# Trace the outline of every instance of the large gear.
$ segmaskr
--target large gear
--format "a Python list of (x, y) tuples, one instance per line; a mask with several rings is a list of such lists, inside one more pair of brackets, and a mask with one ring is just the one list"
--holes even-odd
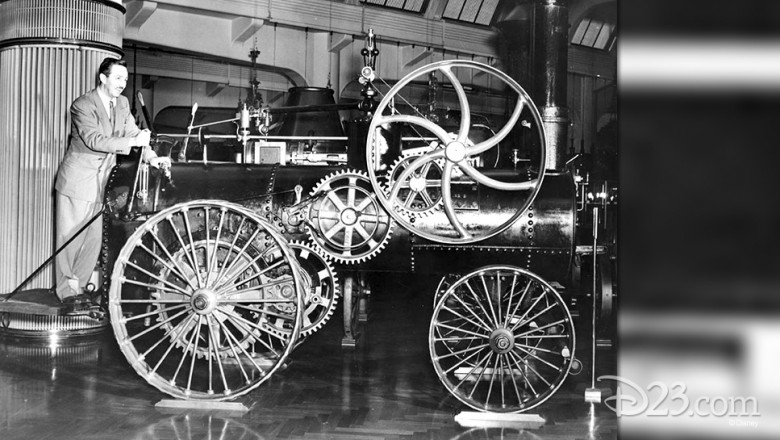
[(386, 245), (392, 232), (393, 223), (391, 218), (378, 201), (366, 174), (356, 170), (343, 170), (331, 174), (322, 179), (311, 192), (312, 197), (316, 198), (309, 211), (309, 226), (307, 232), (316, 251), (330, 259), (345, 264), (352, 264), (366, 261), (382, 250)]
[(304, 304), (302, 328), (300, 334), (302, 338), (319, 330), (330, 318), (334, 313), (340, 292), (338, 279), (335, 271), (325, 258), (312, 247), (302, 242), (293, 241), (289, 244), (301, 268), (301, 276), (304, 293)]
[[(424, 165), (407, 178), (405, 182), (401, 183), (401, 189), (393, 206), (395, 210), (409, 218), (426, 216), (442, 207), (441, 187), (442, 165), (436, 161), (431, 161)], [(398, 178), (406, 167), (415, 159), (422, 155), (423, 151), (416, 151), (412, 153), (405, 153), (394, 162), (387, 173), (387, 182), (385, 186), (385, 194), (389, 196), (392, 188)]]
[[(312, 247), (297, 241), (288, 242), (290, 248), (299, 264), (304, 303), (299, 341), (320, 329), (330, 318), (335, 310), (339, 293), (338, 280), (335, 272), (326, 259), (322, 256)], [(276, 303), (261, 307), (253, 315), (260, 318), (259, 323), (264, 330), (284, 338), (289, 338), (291, 331), (286, 319), (280, 319), (279, 316), (291, 316), (295, 310), (295, 306), (287, 303)], [(267, 316), (262, 316), (265, 311)]]

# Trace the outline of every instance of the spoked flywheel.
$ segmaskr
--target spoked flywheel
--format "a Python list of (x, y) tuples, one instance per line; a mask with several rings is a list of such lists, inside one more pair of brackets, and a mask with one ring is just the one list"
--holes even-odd
[(575, 338), (572, 320), (567, 307), (559, 295), (549, 284), (529, 271), (515, 267), (498, 265), (481, 268), (459, 279), (444, 294), (435, 307), (429, 331), (429, 348), (433, 365), (441, 381), (454, 396), (467, 405), (480, 411), (503, 412), (523, 412), (535, 407), (551, 397), (562, 384), (572, 364), (575, 347)]
[(177, 398), (200, 400), (227, 400), (245, 394), (267, 380), (282, 364), (292, 349), (301, 329), (302, 295), (300, 269), (295, 256), (282, 236), (256, 214), (241, 206), (217, 200), (202, 200), (183, 203), (166, 209), (151, 217), (132, 234), (120, 252), (114, 267), (109, 295), (109, 308), (112, 326), (120, 348), (137, 373), (158, 389)]

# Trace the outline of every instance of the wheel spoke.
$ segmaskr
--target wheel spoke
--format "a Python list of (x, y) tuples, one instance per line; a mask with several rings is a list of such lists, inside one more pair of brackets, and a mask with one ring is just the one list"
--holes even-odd
[[(226, 394), (230, 389), (225, 374), (222, 363), (221, 358), (215, 346), (213, 350), (214, 355), (213, 355), (217, 362), (218, 367), (223, 384), (225, 392)], [(211, 322), (212, 316), (210, 315), (206, 315), (207, 327), (209, 329), (210, 341), (210, 345), (215, 345), (211, 342), (216, 342)], [(210, 372), (209, 376), (211, 381), (212, 374)], [(211, 390), (211, 384), (210, 387)]]
[[(354, 209), (358, 212), (362, 213), (364, 210), (374, 202), (373, 198), (369, 196), (370, 197), (365, 197)], [(365, 215), (366, 214), (361, 214), (361, 216)]]
[[(484, 276), (484, 272), (479, 275), (482, 284), (488, 304), (488, 308), (490, 311), (494, 326), (497, 327), (501, 324), (498, 318), (499, 315), (496, 314), (496, 311), (491, 298), (491, 292), (487, 285)], [(468, 280), (465, 284), (469, 285)], [(498, 301), (500, 304), (500, 297)]]
[[(190, 296), (189, 293), (185, 292), (178, 288), (174, 289), (167, 288), (163, 286), (155, 285), (126, 278), (122, 278), (118, 281), (122, 284), (131, 284), (147, 288), (151, 290), (169, 292), (178, 295), (188, 297)], [(147, 300), (120, 300), (120, 302), (125, 303), (131, 303), (135, 302), (140, 303), (147, 302)], [(170, 302), (186, 302), (186, 300), (173, 300)], [(155, 302), (154, 300), (150, 300), (148, 301)]]
[(458, 165), (462, 171), (476, 181), (476, 182), (494, 189), (509, 191), (516, 191), (531, 190), (535, 188), (539, 182), (538, 179), (534, 179), (522, 182), (504, 182), (486, 176), (482, 173), (478, 171), (466, 161), (462, 161), (458, 163)]
[(357, 178), (353, 177), (348, 178), (349, 185), (347, 188), (347, 197), (346, 206), (354, 209), (355, 203), (356, 190), (355, 187), (357, 183)]
[(552, 384), (532, 366), (529, 362), (512, 351), (513, 352), (509, 352), (513, 355), (511, 356), (516, 356), (520, 362), (521, 362), (532, 372), (549, 387), (552, 387)]
[(221, 239), (221, 235), (223, 228), (224, 220), (226, 209), (220, 209), (220, 215), (219, 222), (217, 228), (217, 233), (215, 238), (215, 242), (214, 251), (212, 258), (209, 263), (209, 269), (207, 270), (206, 281), (206, 285), (210, 286), (212, 273), (214, 267), (218, 264), (219, 244)]
[(197, 255), (195, 252), (195, 242), (193, 238), (191, 225), (190, 224), (189, 214), (189, 210), (185, 210), (181, 212), (184, 219), (185, 230), (187, 234), (189, 241), (189, 249), (192, 255), (193, 266), (195, 270), (194, 272), (200, 288), (204, 288), (203, 280), (200, 273)]
[(337, 223), (331, 228), (323, 233), (323, 234), (326, 238), (330, 239), (337, 233), (346, 227), (346, 225), (342, 222), (340, 221)]
[(524, 382), (534, 395), (539, 395), (532, 383), (529, 381), (527, 376), (523, 370), (523, 366), (519, 362), (523, 360), (518, 357), (515, 353), (510, 351), (506, 354), (514, 361), (514, 364), (524, 381)]
[(245, 369), (244, 368), (243, 364), (240, 360), (240, 356), (236, 348), (236, 346), (241, 349), (243, 353), (247, 358), (252, 359), (251, 355), (241, 346), (240, 341), (236, 338), (232, 334), (227, 328), (219, 319), (215, 319), (217, 324), (225, 335), (226, 340), (236, 360), (240, 370), (247, 384), (252, 383)]
[(437, 149), (420, 156), (413, 161), (402, 171), (397, 180), (394, 182), (389, 195), (389, 199), (391, 202), (397, 200), (399, 192), (401, 188), (400, 183), (408, 180), (416, 170), (428, 162), (444, 157), (444, 151), (441, 149)]
[(498, 371), (500, 359), (500, 356), (495, 356), (493, 369), (490, 375), (489, 384), (487, 394), (485, 398), (485, 406), (487, 407), (490, 401), (490, 397), (492, 392), (496, 376), (496, 372)]
[[(485, 308), (482, 302), (477, 294), (470, 284), (470, 279), (466, 279), (463, 283), (468, 289), (472, 295), (472, 296), (484, 314), (486, 318), (490, 319), (491, 315)], [(496, 319), (493, 322), (488, 324), (488, 327), (493, 329), (498, 327), (498, 323)]]
[(511, 382), (516, 395), (518, 404), (523, 402), (522, 394), (517, 386), (517, 382), (514, 378), (513, 367), (510, 361), (508, 353), (505, 353), (500, 356), (509, 371), (511, 379)]
[(436, 204), (435, 203), (432, 199), (428, 193), (427, 189), (425, 189), (420, 193), (423, 200), (428, 208), (432, 207)]
[(471, 126), (470, 112), (470, 108), (465, 91), (461, 83), (452, 71), (450, 66), (442, 66), (439, 70), (448, 78), (456, 93), (459, 101), (461, 121), (457, 137), (457, 141), (464, 143), (468, 140), (469, 127)]
[(448, 160), (444, 167), (442, 179), (442, 197), (444, 204), (444, 209), (450, 223), (462, 239), (470, 239), (471, 235), (464, 229), (456, 215), (454, 209), (451, 192), (451, 176), (454, 164)]
[(368, 240), (371, 238), (371, 234), (368, 233), (362, 225), (359, 222), (354, 225), (354, 230), (361, 236), (363, 240)]
[[(266, 333), (270, 338), (271, 334), (269, 333), (259, 325), (253, 322), (247, 320), (239, 315), (218, 308), (217, 310), (229, 318), (233, 324), (254, 335), (254, 333), (250, 330), (253, 328), (260, 331), (260, 334)], [(280, 358), (280, 354), (272, 346), (272, 345), (264, 341), (258, 337), (257, 341), (263, 345), (276, 356)]]
[(190, 309), (185, 309), (170, 317), (149, 327), (142, 331), (136, 334), (131, 337), (125, 339), (125, 342), (131, 342), (142, 336), (143, 336), (165, 325), (173, 320), (190, 311)]
[(335, 192), (332, 191), (327, 193), (327, 199), (331, 201), (338, 212), (340, 212), (347, 208), (347, 207), (342, 201), (335, 193)]
[(191, 391), (192, 378), (193, 376), (196, 358), (197, 358), (196, 354), (198, 350), (198, 344), (200, 339), (199, 334), (202, 323), (203, 315), (198, 315), (198, 321), (193, 330), (193, 335), (198, 335), (194, 339), (194, 344), (192, 350), (189, 352), (191, 359), (186, 391)]
[(175, 267), (161, 257), (141, 242), (138, 247), (145, 251), (154, 258), (167, 269), (173, 274), (179, 278), (186, 283), (194, 290), (195, 288), (191, 283), (189, 279)]
[(487, 339), (489, 338), (489, 335), (482, 334), (472, 331), (457, 327), (449, 326), (442, 323), (438, 323), (437, 325), (444, 328), (465, 334), (467, 334)]
[[(157, 244), (160, 249), (162, 249), (169, 261), (175, 266), (180, 277), (182, 277), (187, 283), (191, 289), (195, 290), (196, 288), (191, 282), (189, 278), (184, 275), (184, 269), (179, 265), (177, 261), (170, 253), (167, 247), (162, 242), (154, 230), (147, 231), (152, 237)], [(143, 246), (143, 242), (139, 241), (140, 245)]]
[[(211, 271), (211, 257), (210, 252), (211, 248), (210, 243), (210, 221), (209, 216), (210, 210), (208, 206), (204, 210), (204, 220), (205, 240), (204, 259), (204, 263), (206, 272), (205, 276), (204, 285), (208, 287), (208, 278)], [(217, 244), (215, 241), (215, 245)]]
[[(151, 369), (151, 373), (155, 373), (162, 364), (172, 350), (175, 346), (175, 341), (177, 341), (183, 337), (189, 325), (195, 318), (196, 314), (192, 314), (187, 316), (186, 320), (181, 322), (174, 327), (172, 331), (177, 331), (177, 334), (171, 339), (171, 343), (167, 349), (160, 358), (155, 366)], [(184, 356), (182, 356), (182, 361), (184, 360)], [(164, 337), (161, 339), (165, 339), (165, 335)]]
[(566, 319), (560, 319), (560, 320), (553, 322), (537, 328), (532, 329), (522, 333), (516, 334), (513, 336), (516, 338), (524, 337), (541, 339), (545, 338), (549, 338), (566, 337), (565, 335), (551, 335), (533, 336), (529, 335), (534, 332), (542, 331), (543, 330), (566, 322)]
[(231, 276), (221, 284), (216, 293), (218, 295), (222, 295), (231, 288), (236, 288), (249, 282), (280, 266), (280, 265), (285, 264), (285, 260), (280, 260), (267, 267), (245, 279), (236, 282), (237, 278), (244, 273), (245, 270), (260, 259), (264, 255), (260, 254), (251, 261), (245, 264), (243, 268), (235, 274)]
[(547, 291), (546, 289), (542, 289), (542, 294), (537, 297), (534, 301), (519, 318), (516, 318), (516, 322), (510, 330), (514, 332), (518, 328), (524, 323), (527, 322), (526, 318), (528, 315), (544, 297)]
[[(515, 292), (514, 290), (516, 285), (517, 277), (516, 272), (513, 276), (512, 283), (510, 289), (509, 288), (508, 303), (506, 309), (506, 314), (504, 320), (501, 324), (504, 327), (508, 326), (510, 317), (510, 310), (512, 307), (512, 302)], [(522, 301), (522, 296), (518, 302), (518, 306)], [(527, 291), (527, 288), (523, 295), (524, 296)], [(512, 313), (516, 312), (517, 306), (516, 308)]]
[(193, 256), (187, 251), (187, 246), (184, 242), (178, 230), (173, 221), (172, 216), (166, 218), (170, 226), (173, 231), (175, 236), (181, 247), (181, 250), (189, 263), (192, 272), (198, 280), (198, 288), (202, 287), (202, 285), (197, 274), (198, 272), (198, 265), (196, 264), (196, 260), (193, 260)]
[[(132, 267), (150, 277), (151, 278), (171, 287), (175, 291), (184, 296), (189, 296), (189, 292), (185, 291), (180, 287), (162, 278), (157, 275), (152, 273), (141, 267), (131, 261), (125, 261), (124, 264), (128, 266)], [(149, 284), (147, 285), (156, 289), (162, 287)]]
[(445, 370), (445, 374), (449, 374), (458, 369), (464, 364), (490, 346), (487, 344), (482, 344), (482, 345), (470, 348), (466, 350), (462, 350), (458, 352), (454, 352), (440, 357), (437, 357), (436, 360), (446, 359), (452, 356), (457, 356), (460, 354), (464, 354), (469, 351), (472, 352), (470, 355), (462, 359), (458, 362), (454, 364), (447, 370)]
[[(222, 285), (230, 282), (223, 281), (223, 277), (228, 277), (232, 273), (236, 263), (244, 256), (249, 246), (253, 243), (257, 236), (261, 232), (261, 228), (257, 226), (250, 237), (237, 253), (236, 251), (232, 260), (228, 265), (227, 261), (230, 257), (230, 253), (227, 254), (223, 263), (223, 266), (213, 283), (214, 286)], [(241, 230), (239, 228), (236, 232), (233, 242), (230, 249), (234, 249), (235, 244), (240, 234)], [(237, 272), (240, 274), (243, 270)]]
[(523, 97), (519, 97), (512, 114), (503, 127), (492, 137), (472, 147), (467, 147), (467, 152), (468, 156), (475, 156), (484, 152), (498, 144), (505, 139), (508, 134), (512, 131), (518, 120), (526, 103), (525, 99)]
[(461, 314), (457, 311), (445, 305), (442, 309), (447, 311), (457, 316), (466, 322), (470, 323), (476, 327), (481, 328), (489, 332), (492, 331), (492, 328), (484, 323), (481, 319), (479, 323), (478, 323)]
[(179, 308), (186, 307), (187, 303), (183, 303), (174, 306), (155, 310), (141, 314), (122, 318), (123, 322), (127, 323), (133, 321), (156, 315), (158, 315), (162, 312), (170, 312), (174, 310)]

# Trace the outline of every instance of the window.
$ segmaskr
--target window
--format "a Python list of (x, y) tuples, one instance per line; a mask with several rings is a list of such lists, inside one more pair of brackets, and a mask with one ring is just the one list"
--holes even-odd
[(486, 26), (490, 25), (500, 0), (449, 0), (446, 5), (443, 14), (443, 18), (467, 22)]
[(427, 0), (363, 0), (363, 3), (376, 5), (401, 10), (418, 13), (421, 13), (426, 5)]
[(584, 18), (579, 24), (570, 43), (602, 50), (611, 50), (614, 46), (616, 38), (615, 31), (616, 25), (596, 19)]

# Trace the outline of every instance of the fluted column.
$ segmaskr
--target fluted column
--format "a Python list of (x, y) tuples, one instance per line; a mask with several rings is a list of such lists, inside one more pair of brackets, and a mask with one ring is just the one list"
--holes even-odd
[[(75, 98), (95, 87), (97, 70), (102, 59), (108, 56), (120, 57), (124, 24), (124, 8), (119, 1), (79, 0), (10, 0), (0, 2), (0, 173), (0, 293), (10, 292), (54, 252), (54, 206), (53, 187), (57, 169), (66, 149), (70, 126), (69, 106)], [(53, 265), (49, 266), (23, 288), (50, 288), (53, 284)]]

